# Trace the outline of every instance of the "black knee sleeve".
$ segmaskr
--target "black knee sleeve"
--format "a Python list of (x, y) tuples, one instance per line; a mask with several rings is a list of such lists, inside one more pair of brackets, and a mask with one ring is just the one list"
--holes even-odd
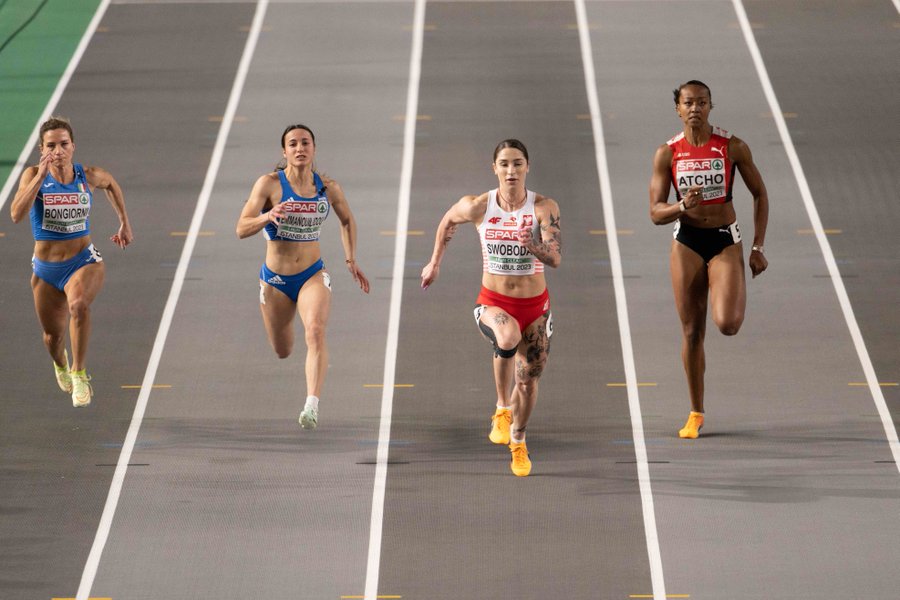
[(503, 349), (499, 347), (496, 337), (493, 331), (490, 327), (479, 321), (478, 325), (483, 334), (491, 341), (495, 356), (502, 358), (510, 358), (516, 355), (516, 348), (507, 349)]

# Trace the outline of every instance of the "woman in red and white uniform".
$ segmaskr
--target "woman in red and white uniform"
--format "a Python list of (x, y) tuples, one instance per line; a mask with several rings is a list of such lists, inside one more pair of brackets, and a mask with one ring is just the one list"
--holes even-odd
[(558, 267), (561, 261), (561, 238), (559, 208), (554, 200), (526, 189), (525, 182), (529, 167), (527, 148), (519, 140), (509, 139), (498, 144), (493, 155), (493, 169), (498, 179), (498, 188), (482, 194), (464, 196), (446, 212), (437, 229), (433, 254), (421, 275), (421, 286), (426, 289), (438, 278), (440, 265), (448, 244), (461, 223), (474, 223), (479, 233), (483, 258), (482, 288), (476, 302), (475, 317), (481, 332), (492, 343), (494, 351), (493, 363), (497, 396), (497, 403), (489, 439), (495, 444), (508, 444), (511, 452), (511, 469), (516, 476), (527, 476), (532, 468), (525, 443), (526, 427), (537, 400), (539, 378), (547, 362), (552, 325), (549, 296), (544, 275), (544, 266)]
[[(709, 114), (713, 106), (709, 86), (693, 79), (674, 89), (675, 109), (683, 124), (683, 131), (658, 148), (655, 154), (649, 192), (651, 220), (658, 225), (676, 222), (670, 257), (671, 275), (676, 307), (681, 320), (683, 333), (682, 354), (691, 403), (691, 411), (685, 426), (678, 432), (681, 438), (697, 439), (704, 420), (704, 378), (705, 364), (704, 341), (708, 305), (712, 304), (712, 320), (724, 335), (735, 335), (743, 323), (746, 304), (746, 287), (742, 240), (732, 202), (733, 180), (736, 168), (753, 197), (754, 235), (748, 263), (754, 278), (769, 266), (763, 252), (768, 216), (768, 199), (765, 186), (746, 143), (709, 123)], [(668, 203), (669, 187), (675, 188), (675, 203)]]

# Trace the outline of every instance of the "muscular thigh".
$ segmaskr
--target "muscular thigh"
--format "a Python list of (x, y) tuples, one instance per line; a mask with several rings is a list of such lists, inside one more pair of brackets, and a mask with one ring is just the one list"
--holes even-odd
[(330, 313), (330, 306), (331, 294), (330, 277), (326, 271), (321, 270), (305, 282), (298, 295), (297, 310), (304, 325), (315, 321), (325, 325), (328, 320)]
[(260, 309), (267, 326), (274, 330), (277, 330), (290, 327), (294, 317), (296, 308), (295, 304), (288, 296), (269, 284), (261, 282), (260, 297)]
[(89, 304), (93, 302), (103, 285), (105, 277), (105, 265), (101, 262), (89, 264), (77, 270), (71, 277), (65, 286), (65, 293), (70, 302), (76, 299), (81, 300)]
[(65, 330), (67, 322), (68, 310), (66, 295), (53, 286), (33, 274), (31, 283), (36, 313), (43, 330), (49, 333), (58, 333)]
[[(491, 332), (495, 339), (491, 341), (503, 348), (511, 348), (519, 343), (521, 336), (518, 323), (512, 316), (502, 309), (496, 306), (485, 306), (479, 317), (479, 327), (483, 334), (490, 339)], [(490, 333), (486, 332), (484, 328), (490, 329)]]
[(672, 283), (675, 305), (682, 322), (692, 321), (697, 319), (705, 320), (706, 316), (709, 287), (709, 278), (707, 265), (701, 256), (680, 242), (673, 241), (671, 250), (670, 263)]
[(552, 316), (549, 310), (528, 326), (522, 333), (522, 340), (519, 345), (517, 356), (517, 370), (520, 376), (539, 377), (548, 359), (550, 347), (550, 337), (552, 333)]
[(736, 244), (726, 248), (709, 262), (709, 281), (710, 299), (715, 315), (723, 315), (735, 312), (743, 314), (746, 303), (746, 290), (745, 271), (741, 244)]

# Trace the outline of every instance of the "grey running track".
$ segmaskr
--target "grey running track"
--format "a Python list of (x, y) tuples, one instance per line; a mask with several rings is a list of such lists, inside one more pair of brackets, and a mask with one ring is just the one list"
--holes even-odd
[[(403, 147), (415, 7), (412, 2), (272, 2), (268, 7), (177, 304), (89, 597), (119, 600), (170, 598), (361, 598), (376, 577), (378, 597), (411, 600), (509, 598), (627, 599), (631, 598), (750, 599), (893, 598), (900, 587), (900, 474), (887, 437), (900, 419), (900, 244), (891, 219), (900, 191), (900, 12), (889, 0), (823, 3), (746, 0), (743, 4), (889, 412), (879, 414), (781, 136), (731, 0), (598, 0), (585, 3), (590, 38), (638, 387), (629, 399), (613, 276), (575, 3), (565, 1), (427, 2), (414, 147)], [(77, 411), (55, 384), (33, 311), (29, 285), (30, 231), (0, 218), (0, 369), (0, 599), (74, 598), (83, 576), (162, 316), (256, 8), (246, 2), (148, 3), (113, 1), (56, 110), (75, 122), (79, 160), (108, 168), (123, 184), (137, 242), (122, 253), (105, 241), (116, 227), (107, 205), (94, 211), (94, 239), (107, 261), (107, 283), (96, 304), (89, 362), (96, 394), (92, 407)], [(681, 128), (672, 108), (671, 87), (693, 77), (711, 84), (715, 106), (710, 120), (748, 142), (767, 185), (772, 207), (766, 245), (770, 271), (748, 282), (748, 316), (738, 337), (707, 333), (707, 422), (699, 441), (676, 438), (689, 407), (667, 268), (671, 230), (649, 221), (647, 191), (653, 150)], [(481, 269), (475, 231), (461, 230), (451, 245), (438, 282), (424, 293), (417, 282), (441, 215), (458, 197), (494, 187), (489, 153), (505, 136), (523, 139), (533, 157), (528, 187), (558, 200), (562, 214), (563, 264), (547, 273), (555, 324), (550, 360), (528, 434), (534, 474), (522, 480), (509, 473), (507, 450), (486, 440), (494, 397), (489, 348), (471, 318)], [(278, 360), (268, 346), (257, 307), (262, 238), (238, 241), (233, 228), (253, 181), (280, 159), (279, 135), (286, 124), (300, 121), (316, 131), (319, 168), (342, 183), (360, 227), (358, 257), (374, 288), (365, 297), (344, 269), (337, 225), (327, 222), (322, 253), (335, 285), (328, 336), (331, 359), (317, 431), (301, 431), (296, 421), (304, 395), (302, 342), (290, 359)], [(394, 260), (404, 261), (394, 391), (383, 392)], [(639, 401), (655, 520), (650, 528), (645, 515), (629, 401)], [(383, 398), (393, 401), (383, 506), (372, 506)], [(405, 256), (395, 257), (402, 156), (414, 153)], [(746, 241), (753, 235), (749, 193), (739, 182), (734, 205)], [(379, 548), (369, 545), (374, 519), (383, 527)]]

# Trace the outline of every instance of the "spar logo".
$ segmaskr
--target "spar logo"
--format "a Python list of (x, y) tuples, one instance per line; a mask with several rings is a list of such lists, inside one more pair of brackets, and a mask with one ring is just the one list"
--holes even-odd
[(321, 201), (320, 200), (317, 204), (317, 212), (321, 214), (326, 213), (328, 209), (328, 205), (327, 202)]
[(492, 229), (490, 228), (485, 230), (485, 240), (492, 240), (518, 241), (518, 237), (515, 231), (500, 229)]
[(318, 208), (319, 203), (314, 201), (289, 201), (284, 202), (286, 212), (297, 213), (312, 213), (321, 212)]
[(85, 193), (76, 193), (67, 193), (45, 194), (43, 197), (43, 202), (45, 206), (68, 206), (87, 205), (89, 202), (89, 196)]
[(715, 170), (721, 170), (724, 168), (724, 164), (722, 160), (720, 159), (714, 159), (712, 162), (712, 169)]
[[(702, 160), (688, 160), (678, 161), (677, 166), (677, 171), (687, 171), (710, 170), (712, 169), (713, 160), (709, 159)], [(715, 162), (720, 162), (717, 158)]]

